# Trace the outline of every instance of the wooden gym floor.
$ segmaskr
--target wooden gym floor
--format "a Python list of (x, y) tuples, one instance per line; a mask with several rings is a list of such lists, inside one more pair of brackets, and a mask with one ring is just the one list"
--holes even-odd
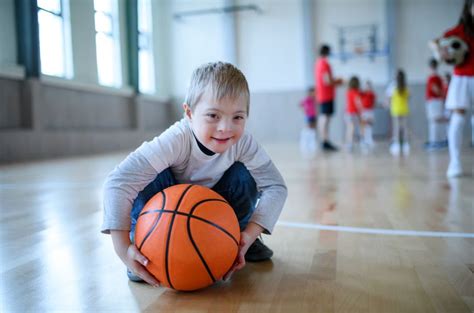
[(408, 158), (395, 158), (388, 155), (387, 144), (380, 143), (374, 154), (368, 155), (341, 153), (305, 158), (300, 156), (296, 145), (270, 145), (266, 146), (289, 186), (289, 197), (273, 236), (264, 236), (264, 241), (276, 252), (271, 262), (248, 265), (228, 282), (222, 282), (199, 292), (185, 293), (128, 282), (123, 264), (114, 254), (110, 237), (99, 232), (102, 219), (101, 187), (106, 175), (126, 154), (114, 154), (0, 166), (0, 312), (312, 312), (474, 312), (474, 208), (473, 149), (465, 149), (464, 160), (470, 176), (450, 181), (445, 178), (447, 152), (429, 153), (415, 149)]

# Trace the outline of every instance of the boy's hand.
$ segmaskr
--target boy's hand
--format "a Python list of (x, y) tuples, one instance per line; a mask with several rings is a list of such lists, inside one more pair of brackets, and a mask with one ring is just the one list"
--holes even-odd
[(130, 243), (128, 231), (124, 231), (112, 230), (111, 234), (115, 251), (122, 261), (127, 267), (130, 270), (136, 275), (143, 279), (149, 284), (155, 287), (159, 287), (159, 282), (146, 268), (146, 266), (149, 262), (146, 257), (141, 254), (136, 246)]
[(241, 232), (241, 236), (239, 246), (239, 250), (235, 261), (233, 265), (229, 271), (224, 275), (223, 280), (225, 281), (229, 280), (235, 271), (242, 269), (245, 265), (246, 264), (245, 259), (245, 255), (250, 246), (253, 242), (249, 237), (250, 236), (244, 233), (246, 232)]
[(136, 246), (132, 244), (130, 244), (127, 250), (127, 256), (125, 260), (122, 260), (133, 273), (138, 276), (144, 280), (149, 284), (155, 287), (159, 287), (160, 286), (159, 282), (146, 268), (149, 261), (146, 257), (141, 254)]
[(229, 271), (224, 275), (223, 280), (226, 281), (230, 279), (234, 272), (239, 270), (243, 268), (246, 264), (245, 259), (245, 255), (249, 248), (257, 238), (263, 231), (262, 227), (256, 223), (250, 222), (244, 231), (241, 232), (241, 236), (239, 246), (239, 250), (235, 261), (233, 265)]

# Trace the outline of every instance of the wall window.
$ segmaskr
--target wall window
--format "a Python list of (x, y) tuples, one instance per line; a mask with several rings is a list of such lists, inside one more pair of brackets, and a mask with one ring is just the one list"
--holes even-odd
[(153, 54), (152, 28), (151, 1), (149, 0), (138, 0), (138, 16), (139, 48), (138, 56), (139, 58), (139, 89), (141, 93), (151, 94), (155, 93), (155, 84)]
[(117, 1), (115, 0), (94, 0), (95, 18), (96, 42), (96, 50), (98, 70), (98, 78), (101, 85), (113, 87), (120, 87), (122, 84), (120, 49)]
[(41, 71), (43, 74), (68, 78), (72, 78), (73, 74), (72, 67), (72, 55), (70, 35), (69, 12), (69, 4), (67, 0), (37, 0), (38, 10), (39, 35), (40, 45), (40, 49)]

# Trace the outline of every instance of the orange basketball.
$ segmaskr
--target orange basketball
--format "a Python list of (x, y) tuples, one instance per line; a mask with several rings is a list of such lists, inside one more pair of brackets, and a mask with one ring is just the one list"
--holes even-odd
[(240, 238), (240, 229), (234, 210), (222, 196), (210, 189), (199, 185), (180, 184), (168, 188), (158, 193), (147, 202), (137, 220), (135, 236), (135, 244), (138, 248), (149, 260), (147, 268), (163, 285), (177, 290), (188, 291), (203, 288), (212, 284), (223, 277), (233, 264), (237, 255)]

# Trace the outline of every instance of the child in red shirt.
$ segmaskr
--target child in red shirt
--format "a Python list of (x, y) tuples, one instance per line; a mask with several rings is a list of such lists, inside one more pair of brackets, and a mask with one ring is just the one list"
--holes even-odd
[(441, 76), (437, 73), (438, 62), (434, 59), (429, 60), (430, 74), (427, 80), (425, 96), (426, 100), (426, 113), (428, 121), (428, 141), (425, 145), (425, 148), (431, 150), (442, 148), (446, 140), (446, 132), (443, 121), (444, 119), (444, 111), (443, 104), (444, 100), (443, 87), (443, 82)]
[(346, 130), (346, 147), (348, 151), (352, 151), (354, 144), (356, 131), (359, 127), (360, 117), (360, 113), (362, 109), (362, 102), (360, 88), (360, 82), (358, 77), (354, 76), (350, 78), (346, 95), (346, 110), (345, 114)]
[(303, 110), (305, 115), (306, 122), (306, 126), (302, 129), (300, 137), (300, 149), (303, 154), (310, 154), (315, 152), (317, 144), (316, 123), (317, 114), (316, 107), (315, 91), (314, 87), (310, 87), (307, 91), (306, 97), (300, 102), (300, 106)]
[(314, 69), (317, 94), (317, 101), (320, 108), (319, 110), (320, 114), (320, 132), (322, 139), (322, 146), (323, 151), (338, 151), (337, 147), (330, 142), (329, 137), (329, 127), (330, 119), (335, 111), (335, 88), (343, 83), (344, 80), (333, 77), (331, 66), (328, 60), (331, 50), (329, 46), (324, 44), (320, 49), (320, 58), (316, 61)]
[(376, 98), (375, 94), (373, 91), (372, 84), (370, 80), (367, 79), (365, 89), (362, 93), (362, 103), (361, 122), (363, 138), (364, 144), (369, 148), (373, 148), (374, 146), (373, 134), (372, 129), (374, 121), (374, 110)]

